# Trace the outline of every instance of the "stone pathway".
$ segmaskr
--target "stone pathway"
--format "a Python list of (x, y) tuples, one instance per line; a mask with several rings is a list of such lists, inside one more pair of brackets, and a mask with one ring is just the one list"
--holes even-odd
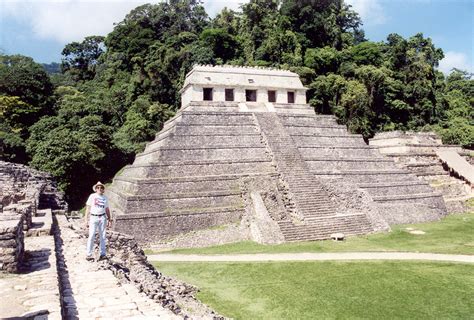
[[(44, 232), (36, 233), (40, 236), (25, 237), (25, 247), (27, 251), (21, 273), (17, 274), (0, 273), (0, 319), (87, 319), (182, 319), (183, 317), (174, 314), (140, 292), (131, 284), (120, 284), (111, 271), (107, 269), (106, 262), (89, 262), (85, 260), (85, 240), (68, 227), (64, 216), (57, 216), (60, 228), (54, 236)], [(63, 318), (61, 314), (61, 299), (63, 307)]]
[(438, 150), (436, 153), (440, 160), (445, 164), (453, 171), (455, 172), (472, 186), (474, 183), (474, 168), (471, 164), (467, 162), (465, 158), (461, 157), (457, 152), (453, 151), (442, 151)]
[(90, 262), (85, 260), (85, 240), (78, 235), (70, 228), (64, 227), (60, 229), (63, 242), (64, 261), (68, 271), (62, 282), (66, 312), (67, 317), (83, 319), (182, 319), (150, 299), (144, 294), (139, 292), (137, 288), (130, 284), (121, 285), (111, 271), (105, 269), (105, 263), (97, 262)]
[(316, 261), (339, 260), (413, 260), (436, 261), (458, 262), (467, 263), (474, 263), (474, 255), (457, 255), (445, 254), (423, 253), (395, 252), (352, 252), (348, 253), (286, 253), (264, 254), (246, 254), (224, 255), (168, 254), (163, 254), (147, 255), (148, 261), (177, 262), (251, 262), (274, 261)]
[(36, 237), (25, 237), (25, 248), (28, 248), (25, 254), (26, 261), (23, 266), (20, 274), (4, 274), (0, 275), (0, 318), (21, 317), (32, 317), (37, 316), (40, 320), (42, 315), (47, 317), (43, 319), (61, 319), (61, 310), (56, 268), (56, 259), (54, 250), (55, 246), (53, 237), (48, 235)]

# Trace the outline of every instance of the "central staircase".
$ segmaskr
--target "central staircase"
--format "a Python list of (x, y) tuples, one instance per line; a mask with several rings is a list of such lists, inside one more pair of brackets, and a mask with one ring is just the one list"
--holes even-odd
[(374, 230), (365, 214), (337, 214), (334, 207), (329, 200), (329, 196), (311, 173), (296, 147), (295, 142), (284, 127), (276, 113), (268, 112), (266, 113), (254, 113), (255, 118), (274, 161), (281, 179), (287, 185), (290, 196), (290, 204), (288, 209), (293, 211), (300, 221), (288, 219), (277, 221), (286, 241), (293, 241), (327, 239), (334, 233), (343, 233), (347, 235), (364, 234)]

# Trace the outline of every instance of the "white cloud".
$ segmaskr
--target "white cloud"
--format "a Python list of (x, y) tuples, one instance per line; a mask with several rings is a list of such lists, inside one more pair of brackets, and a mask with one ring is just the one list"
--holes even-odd
[(465, 53), (449, 51), (445, 53), (445, 57), (439, 62), (438, 70), (442, 71), (445, 74), (449, 74), (453, 68), (464, 70), (470, 72), (474, 72), (473, 61), (469, 61), (468, 57)]
[(350, 4), (355, 11), (359, 14), (363, 21), (364, 25), (377, 25), (384, 24), (387, 20), (387, 18), (383, 8), (379, 1), (380, 0), (346, 0), (346, 3)]
[[(8, 15), (31, 25), (32, 32), (36, 37), (44, 39), (52, 39), (64, 43), (75, 41), (81, 41), (84, 37), (92, 35), (105, 35), (112, 31), (115, 23), (122, 21), (127, 13), (138, 6), (147, 3), (158, 3), (162, 1), (158, 0), (103, 0), (99, 1), (83, 0), (43, 0), (35, 1), (7, 0), (0, 3), (0, 20), (3, 15)], [(248, 0), (233, 0), (221, 1), (210, 0), (204, 1), (204, 5), (209, 15), (213, 17), (225, 7), (238, 11), (240, 4), (248, 2)]]
[(206, 11), (210, 17), (215, 17), (215, 15), (221, 11), (224, 7), (226, 7), (235, 11), (239, 11), (239, 8), (241, 4), (245, 4), (250, 0), (204, 0), (203, 5), (206, 9)]
[[(43, 39), (50, 39), (65, 43), (73, 41), (80, 41), (85, 37), (91, 35), (105, 35), (113, 30), (114, 24), (122, 21), (126, 14), (136, 7), (146, 3), (157, 3), (161, 0), (102, 0), (98, 1), (86, 0), (39, 0), (35, 1), (29, 0), (0, 0), (0, 19), (6, 15), (17, 19), (31, 25), (33, 36)], [(347, 2), (360, 14), (365, 24), (379, 24), (385, 22), (385, 16), (379, 0), (348, 0)], [(209, 15), (213, 17), (225, 7), (235, 10), (239, 9), (240, 5), (250, 0), (204, 0), (204, 5)]]
[(64, 43), (74, 41), (80, 41), (85, 37), (91, 35), (105, 35), (113, 30), (114, 24), (121, 21), (130, 10), (142, 4), (152, 2), (160, 2), (158, 1), (136, 0), (129, 1), (103, 0), (98, 2), (83, 0), (52, 0), (48, 1), (6, 1), (1, 4), (2, 14), (7, 14), (22, 21), (26, 21), (31, 25), (33, 33), (39, 38), (56, 40)]

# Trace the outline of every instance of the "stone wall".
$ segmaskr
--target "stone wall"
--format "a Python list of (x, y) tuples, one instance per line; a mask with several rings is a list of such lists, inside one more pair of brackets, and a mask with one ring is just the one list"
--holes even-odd
[(17, 272), (18, 268), (21, 263), (23, 259), (24, 251), (24, 236), (23, 229), (23, 219), (20, 217), (19, 219), (9, 220), (0, 222), (0, 269), (9, 272)]
[(215, 226), (223, 225), (240, 221), (243, 213), (243, 209), (236, 208), (233, 212), (211, 212), (200, 213), (198, 212), (186, 214), (162, 216), (153, 213), (147, 214), (116, 215), (114, 223), (114, 230), (128, 234), (133, 234), (139, 242), (151, 242), (173, 237), (180, 234), (189, 232), (194, 230), (205, 229)]
[(2, 188), (0, 213), (0, 270), (4, 270), (8, 272), (14, 272), (18, 271), (18, 267), (23, 259), (24, 249), (24, 232), (30, 229), (32, 225), (32, 217), (36, 215), (37, 209), (41, 206), (49, 207), (57, 210), (66, 211), (68, 206), (63, 199), (63, 195), (58, 191), (55, 183), (49, 174), (35, 170), (24, 165), (0, 161), (0, 183)]

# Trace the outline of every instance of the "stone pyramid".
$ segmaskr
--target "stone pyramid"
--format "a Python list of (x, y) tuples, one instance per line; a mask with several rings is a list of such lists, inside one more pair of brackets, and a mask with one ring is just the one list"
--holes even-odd
[(248, 220), (255, 239), (265, 243), (271, 240), (290, 241), (328, 239), (335, 233), (349, 235), (362, 234), (387, 229), (389, 224), (435, 220), (446, 214), (443, 198), (428, 185), (406, 170), (398, 168), (392, 160), (381, 155), (376, 148), (367, 146), (360, 135), (349, 134), (344, 126), (338, 124), (333, 116), (315, 114), (313, 109), (306, 103), (306, 90), (296, 74), (288, 71), (259, 68), (196, 66), (187, 76), (182, 92), (182, 107), (173, 118), (166, 122), (163, 128), (141, 154), (115, 178), (108, 192), (115, 216), (114, 229), (133, 235), (140, 241), (156, 241), (193, 231)]

